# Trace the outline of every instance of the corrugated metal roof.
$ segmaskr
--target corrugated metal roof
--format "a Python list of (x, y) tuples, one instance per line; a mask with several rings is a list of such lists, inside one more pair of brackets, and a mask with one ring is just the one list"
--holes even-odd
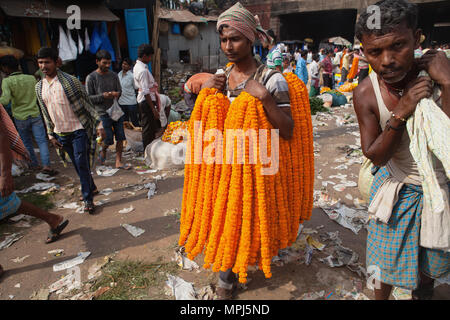
[(161, 9), (159, 14), (159, 18), (173, 22), (186, 23), (206, 23), (212, 21), (214, 22), (218, 20), (218, 16), (199, 16), (195, 15), (188, 10), (170, 10), (162, 8)]
[[(69, 2), (61, 1), (57, 3), (48, 1), (45, 3), (39, 0), (29, 1), (31, 0), (0, 0), (0, 8), (4, 11), (6, 15), (14, 17), (46, 18), (59, 19), (67, 19), (71, 14), (66, 13), (67, 7), (73, 4)], [(81, 20), (100, 21), (119, 21), (120, 19), (111, 12), (107, 7), (100, 3), (90, 2), (82, 2), (84, 3), (79, 5), (81, 10)]]

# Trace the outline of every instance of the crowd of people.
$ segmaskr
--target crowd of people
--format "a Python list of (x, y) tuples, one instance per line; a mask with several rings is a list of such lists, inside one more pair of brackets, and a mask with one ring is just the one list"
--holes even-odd
[[(421, 232), (421, 217), (429, 217), (427, 209), (423, 209), (427, 190), (423, 189), (418, 167), (410, 151), (411, 141), (405, 133), (407, 119), (413, 115), (419, 101), (423, 98), (433, 98), (443, 111), (443, 117), (450, 117), (450, 63), (445, 54), (435, 49), (419, 52), (420, 35), (417, 25), (417, 6), (404, 0), (383, 0), (378, 3), (381, 14), (382, 29), (375, 32), (367, 27), (368, 14), (361, 14), (356, 26), (356, 35), (362, 45), (355, 48), (321, 49), (317, 52), (299, 50), (288, 55), (273, 32), (263, 30), (254, 16), (238, 3), (220, 15), (217, 26), (222, 49), (230, 63), (222, 73), (197, 75), (191, 78), (184, 87), (186, 103), (193, 107), (196, 98), (202, 88), (217, 88), (232, 101), (244, 90), (261, 101), (268, 120), (284, 139), (290, 140), (294, 125), (290, 107), (289, 87), (282, 73), (292, 71), (306, 84), (310, 83), (310, 96), (320, 94), (320, 87), (335, 88), (337, 84), (358, 79), (359, 85), (354, 94), (354, 106), (360, 127), (362, 151), (373, 164), (374, 182), (372, 186), (370, 212), (373, 216), (368, 225), (367, 264), (378, 266), (380, 286), (375, 288), (375, 298), (387, 300), (393, 285), (413, 289), (414, 298), (428, 298), (433, 288), (433, 279), (447, 274), (450, 269), (449, 236), (448, 178), (442, 168), (436, 168), (446, 206), (440, 214), (442, 218), (436, 232)], [(108, 148), (116, 142), (116, 168), (130, 169), (122, 160), (123, 143), (126, 139), (123, 126), (124, 120), (141, 127), (144, 148), (161, 135), (168, 123), (170, 104), (163, 103), (156, 82), (148, 68), (153, 54), (153, 47), (144, 43), (138, 49), (138, 59), (134, 66), (128, 58), (123, 60), (119, 74), (110, 71), (111, 55), (105, 50), (98, 51), (96, 57), (97, 69), (90, 73), (84, 86), (77, 78), (58, 69), (58, 52), (51, 48), (41, 48), (37, 54), (37, 62), (42, 73), (41, 80), (37, 81), (33, 76), (21, 74), (15, 57), (7, 56), (0, 58), (1, 69), (9, 75), (2, 83), (1, 106), (12, 105), (12, 121), (0, 105), (0, 123), (0, 219), (22, 213), (40, 218), (49, 224), (50, 230), (47, 242), (54, 242), (69, 222), (60, 216), (49, 213), (20, 200), (15, 193), (11, 171), (12, 159), (29, 160), (33, 169), (51, 175), (59, 174), (50, 166), (48, 141), (56, 148), (63, 161), (68, 155), (79, 177), (85, 213), (95, 214), (93, 198), (98, 191), (91, 173), (97, 142), (98, 129), (104, 130), (98, 162), (104, 164)], [(236, 284), (236, 277), (232, 270), (220, 270), (217, 294), (224, 299), (230, 299)], [(252, 55), (252, 47), (258, 38), (269, 51), (264, 64)], [(41, 167), (33, 149), (32, 136), (40, 148)], [(417, 77), (421, 70), (427, 71), (429, 77)], [(119, 108), (124, 115), (117, 117), (112, 114)], [(444, 121), (439, 123), (444, 132), (449, 133)]]

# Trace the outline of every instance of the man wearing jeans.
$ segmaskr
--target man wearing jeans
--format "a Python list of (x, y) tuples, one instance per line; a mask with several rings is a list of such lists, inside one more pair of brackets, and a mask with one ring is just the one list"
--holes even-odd
[(99, 117), (88, 97), (84, 87), (78, 79), (57, 69), (58, 54), (52, 48), (41, 48), (37, 55), (39, 67), (46, 76), (36, 84), (36, 93), (41, 110), (45, 120), (50, 141), (56, 148), (64, 150), (69, 156), (80, 178), (82, 195), (84, 202), (84, 211), (90, 214), (94, 213), (93, 195), (98, 192), (93, 180), (90, 169), (90, 160), (95, 155), (96, 141), (96, 128)]
[(36, 79), (31, 75), (26, 75), (19, 71), (19, 64), (17, 59), (11, 55), (1, 57), (0, 62), (2, 70), (9, 76), (2, 81), (2, 95), (0, 98), (0, 104), (7, 106), (11, 101), (13, 117), (20, 136), (30, 155), (32, 168), (35, 169), (39, 168), (39, 164), (35, 154), (32, 139), (33, 136), (39, 148), (42, 165), (42, 172), (51, 175), (58, 173), (50, 168), (50, 159), (47, 139), (44, 125), (36, 101), (35, 89)]
[(119, 98), (122, 90), (120, 82), (117, 74), (109, 70), (111, 63), (111, 56), (109, 52), (105, 50), (99, 50), (96, 55), (96, 61), (98, 68), (87, 76), (86, 81), (86, 90), (90, 98), (94, 105), (97, 112), (100, 116), (106, 134), (106, 138), (102, 144), (102, 149), (100, 152), (100, 161), (102, 165), (106, 159), (106, 151), (108, 147), (114, 143), (114, 135), (116, 140), (116, 168), (127, 169), (131, 168), (122, 164), (123, 143), (126, 139), (123, 126), (124, 116), (123, 114), (116, 122), (108, 115), (107, 111), (113, 104), (115, 99)]

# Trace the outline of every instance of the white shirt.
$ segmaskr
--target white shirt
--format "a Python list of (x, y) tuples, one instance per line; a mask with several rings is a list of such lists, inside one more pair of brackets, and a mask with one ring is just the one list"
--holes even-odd
[(122, 88), (122, 92), (120, 97), (118, 101), (120, 105), (133, 105), (137, 104), (135, 89), (137, 89), (135, 85), (134, 80), (133, 74), (131, 70), (130, 70), (124, 75), (122, 70), (118, 74), (119, 80)]
[(311, 78), (319, 78), (319, 64), (317, 62), (313, 60), (310, 65), (310, 68)]
[(139, 90), (137, 97), (137, 102), (140, 103), (145, 100), (145, 95), (150, 94), (152, 101), (156, 101), (156, 97), (155, 93), (150, 91), (150, 89), (157, 85), (152, 75), (148, 69), (148, 66), (141, 61), (137, 60), (133, 69), (133, 75), (135, 87), (137, 87)]

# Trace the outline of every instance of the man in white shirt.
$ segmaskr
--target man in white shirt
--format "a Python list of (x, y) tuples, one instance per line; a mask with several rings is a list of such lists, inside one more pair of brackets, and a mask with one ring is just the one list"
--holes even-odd
[(122, 70), (118, 74), (119, 79), (122, 89), (122, 93), (118, 101), (125, 115), (124, 121), (132, 121), (133, 126), (140, 127), (138, 117), (137, 102), (135, 90), (137, 89), (135, 84), (133, 74), (131, 69), (133, 64), (129, 58), (124, 58), (122, 62)]
[(311, 62), (310, 66), (311, 82), (310, 97), (314, 97), (320, 93), (319, 88), (319, 78), (320, 80), (319, 73), (319, 65), (318, 63), (319, 59), (319, 55), (317, 54), (313, 54), (312, 62)]
[(148, 44), (141, 44), (138, 48), (138, 59), (133, 69), (133, 75), (135, 84), (139, 91), (138, 92), (137, 101), (141, 119), (142, 133), (144, 148), (155, 139), (157, 134), (161, 134), (161, 127), (159, 110), (160, 107), (158, 91), (157, 92), (158, 85), (149, 70), (147, 64), (151, 61), (151, 57), (154, 52), (153, 48)]

